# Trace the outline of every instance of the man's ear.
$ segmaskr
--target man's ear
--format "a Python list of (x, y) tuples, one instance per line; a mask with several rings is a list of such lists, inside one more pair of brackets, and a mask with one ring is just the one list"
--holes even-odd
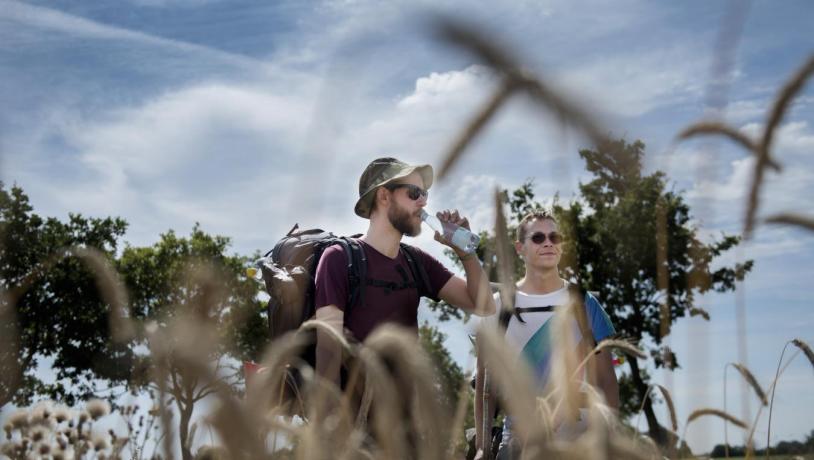
[(375, 199), (377, 203), (377, 208), (387, 204), (391, 198), (390, 194), (389, 194), (387, 189), (383, 187), (379, 187), (374, 194), (376, 194)]

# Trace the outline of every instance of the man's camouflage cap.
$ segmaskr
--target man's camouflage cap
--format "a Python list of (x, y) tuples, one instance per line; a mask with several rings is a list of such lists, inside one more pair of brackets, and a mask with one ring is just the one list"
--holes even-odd
[(424, 188), (428, 190), (431, 186), (433, 181), (433, 168), (429, 165), (410, 165), (394, 158), (379, 158), (371, 162), (366, 168), (362, 174), (359, 181), (359, 198), (354, 209), (356, 214), (364, 218), (369, 218), (372, 205), (375, 198), (375, 190), (382, 186), (407, 176), (414, 172), (418, 172), (421, 176), (424, 182)]

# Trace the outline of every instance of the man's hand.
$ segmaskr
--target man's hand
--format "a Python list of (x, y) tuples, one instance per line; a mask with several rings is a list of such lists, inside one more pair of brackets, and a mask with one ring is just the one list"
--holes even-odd
[[(465, 228), (471, 230), (467, 218), (460, 215), (457, 209), (453, 210), (444, 210), (437, 213), (436, 216), (443, 222), (449, 222)], [(439, 232), (435, 232), (435, 240), (453, 249), (458, 256), (462, 258), (468, 255), (456, 247), (441, 234)]]

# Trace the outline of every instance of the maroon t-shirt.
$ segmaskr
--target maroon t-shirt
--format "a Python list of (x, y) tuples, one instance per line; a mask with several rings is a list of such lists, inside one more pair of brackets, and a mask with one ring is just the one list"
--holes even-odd
[[(417, 288), (390, 290), (383, 287), (364, 285), (363, 302), (352, 307), (344, 317), (344, 325), (361, 342), (379, 325), (389, 322), (417, 330), (417, 309), (420, 301)], [(317, 309), (329, 305), (333, 305), (346, 312), (349, 292), (347, 257), (341, 245), (335, 245), (326, 249), (320, 259), (315, 276), (315, 305)], [(401, 266), (409, 281), (413, 281), (408, 261), (401, 249), (395, 260), (387, 257), (362, 240), (356, 240), (360, 242), (367, 258), (367, 279), (402, 285), (405, 279), (396, 267)], [(436, 259), (418, 248), (414, 248), (419, 260), (423, 265), (428, 276), (430, 290), (429, 297), (437, 301), (439, 291), (454, 275)]]

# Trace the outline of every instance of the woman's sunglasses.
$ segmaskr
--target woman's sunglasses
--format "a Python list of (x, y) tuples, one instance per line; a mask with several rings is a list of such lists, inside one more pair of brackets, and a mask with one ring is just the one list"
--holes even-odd
[(399, 188), (407, 188), (407, 195), (410, 199), (414, 201), (418, 200), (422, 197), (427, 198), (428, 196), (428, 191), (417, 186), (412, 184), (403, 184), (398, 183), (394, 184), (387, 184), (383, 186), (388, 190), (393, 191)]
[(545, 233), (540, 232), (536, 232), (529, 236), (529, 237), (533, 243), (539, 245), (544, 243), (548, 239), (553, 244), (558, 244), (562, 242), (563, 238), (561, 234), (556, 232), (552, 232), (546, 235)]

